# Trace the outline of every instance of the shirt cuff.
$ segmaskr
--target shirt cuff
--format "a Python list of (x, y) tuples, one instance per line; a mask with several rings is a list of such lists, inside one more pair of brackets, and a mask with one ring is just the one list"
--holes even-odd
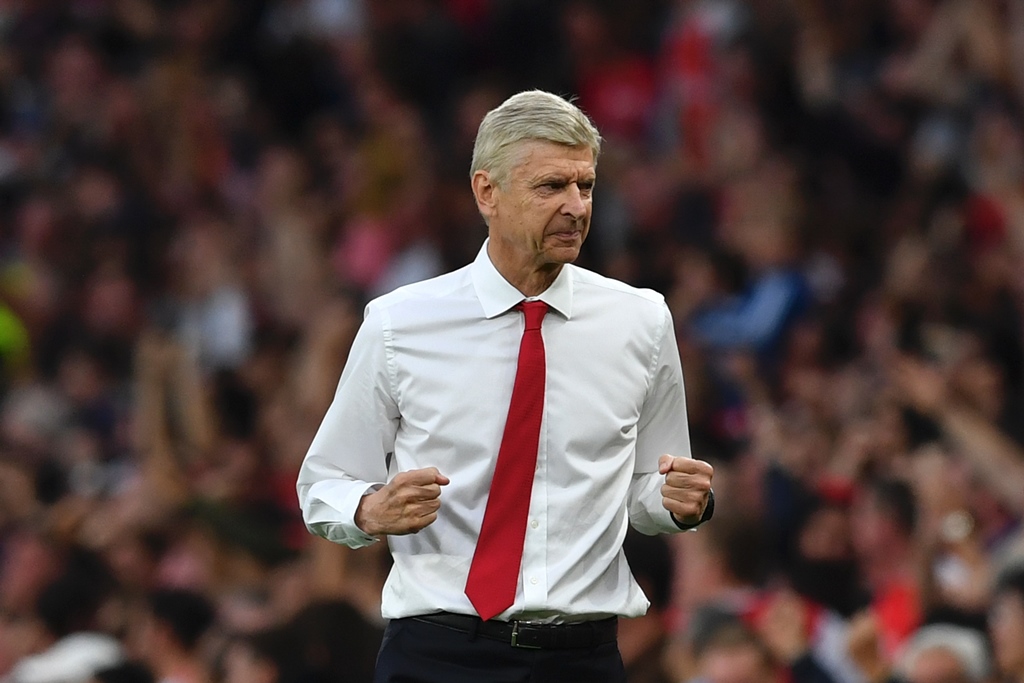
[(334, 509), (320, 499), (311, 505), (311, 519), (307, 520), (307, 526), (313, 533), (333, 542), (356, 548), (372, 545), (381, 539), (367, 534), (355, 524), (355, 512), (362, 498), (381, 488), (382, 484), (371, 484), (365, 487), (353, 487), (344, 493), (338, 506)]
[(704, 511), (699, 521), (695, 524), (683, 524), (676, 518), (674, 514), (670, 512), (670, 517), (675, 525), (681, 530), (693, 530), (713, 517), (715, 506), (715, 501), (714, 490), (709, 491), (709, 498)]

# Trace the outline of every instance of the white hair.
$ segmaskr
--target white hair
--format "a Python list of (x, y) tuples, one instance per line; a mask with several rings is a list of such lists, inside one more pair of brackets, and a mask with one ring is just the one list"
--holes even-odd
[(933, 624), (918, 629), (911, 638), (902, 653), (898, 669), (904, 677), (909, 673), (920, 656), (928, 651), (943, 650), (952, 655), (960, 664), (966, 676), (974, 683), (981, 683), (987, 679), (991, 668), (991, 664), (985, 638), (975, 630), (949, 624)]
[(529, 90), (511, 96), (484, 117), (479, 127), (475, 142), (470, 172), (471, 179), (479, 170), (487, 171), (496, 185), (503, 185), (514, 164), (513, 156), (518, 143), (530, 140), (545, 141), (572, 147), (587, 147), (592, 151), (595, 164), (600, 151), (601, 139), (599, 132), (583, 111), (573, 103), (557, 95), (539, 90)]

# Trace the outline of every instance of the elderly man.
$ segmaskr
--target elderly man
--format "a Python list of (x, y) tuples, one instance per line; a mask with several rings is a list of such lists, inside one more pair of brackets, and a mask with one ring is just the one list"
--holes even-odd
[(909, 641), (901, 659), (902, 680), (908, 683), (985, 683), (990, 673), (990, 664), (985, 638), (976, 631), (948, 624), (934, 624), (919, 629)]
[(1006, 683), (1024, 683), (1024, 562), (1011, 566), (1002, 572), (996, 584), (992, 605), (989, 611), (989, 627), (994, 655), (998, 668)]
[(690, 529), (711, 517), (711, 465), (690, 458), (682, 375), (671, 315), (662, 297), (573, 266), (589, 230), (600, 136), (588, 118), (572, 103), (549, 93), (533, 91), (517, 94), (486, 115), (478, 130), (471, 170), (472, 191), (489, 233), (475, 261), (460, 270), (397, 290), (370, 303), (343, 372), (336, 396), (307, 454), (297, 482), (305, 522), (312, 533), (355, 548), (386, 537), (395, 561), (382, 596), (382, 615), (390, 620), (379, 652), (376, 680), (448, 683), (502, 681), (625, 681), (616, 641), (617, 617), (642, 615), (649, 605), (626, 563), (621, 544), (629, 524), (648, 535)]

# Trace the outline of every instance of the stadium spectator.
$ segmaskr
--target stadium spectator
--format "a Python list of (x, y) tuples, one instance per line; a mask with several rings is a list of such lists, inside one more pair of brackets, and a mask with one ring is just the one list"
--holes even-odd
[(1020, 636), (1024, 623), (1024, 570), (1019, 565), (1005, 572), (996, 586), (989, 618), (992, 643), (996, 665), (1003, 679), (1009, 683), (1019, 683), (1024, 680), (1024, 643)]
[(142, 657), (152, 670), (158, 683), (207, 683), (212, 680), (211, 668), (203, 653), (204, 637), (215, 621), (214, 607), (204, 595), (193, 590), (164, 588), (155, 590), (148, 598), (147, 608), (138, 634), (139, 642), (137, 646)]
[[(387, 552), (351, 553), (307, 537), (290, 484), (329, 402), (368, 298), (405, 282), (460, 267), (473, 260), (485, 231), (464, 182), (481, 116), (516, 91), (538, 87), (574, 96), (605, 132), (592, 235), (579, 263), (666, 294), (677, 323), (694, 454), (716, 465), (716, 493), (728, 509), (759, 521), (762, 536), (740, 551), (725, 548), (729, 518), (671, 541), (674, 566), (665, 651), (673, 662), (701, 604), (742, 602), (780, 584), (823, 606), (812, 650), (840, 683), (857, 661), (895, 672), (898, 654), (875, 646), (886, 618), (867, 609), (883, 561), (912, 576), (919, 619), (986, 630), (999, 680), (1021, 681), (1017, 584), (1008, 579), (1024, 554), (1024, 211), (1024, 3), (975, 0), (757, 0), (370, 1), (366, 0), (43, 0), (0, 3), (0, 680), (56, 642), (35, 611), (42, 590), (69, 571), (77, 547), (100, 554), (117, 579), (87, 630), (125, 650), (133, 641), (140, 601), (154, 589), (186, 585), (218, 606), (202, 659), (212, 672), (233, 637), (284, 626), (310, 603), (347, 600), (378, 630)], [(907, 536), (890, 512), (866, 520), (873, 482), (895, 480), (911, 488), (916, 532)], [(748, 628), (748, 665), (771, 651), (760, 630)], [(892, 557), (866, 541), (866, 526), (894, 541)], [(721, 315), (702, 342), (701, 313)]]

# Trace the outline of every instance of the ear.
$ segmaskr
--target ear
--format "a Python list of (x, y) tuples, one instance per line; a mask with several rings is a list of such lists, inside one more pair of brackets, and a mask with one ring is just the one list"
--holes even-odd
[(491, 218), (495, 215), (497, 207), (497, 196), (499, 189), (491, 177), (490, 173), (479, 169), (473, 176), (471, 181), (473, 193), (479, 210), (485, 221), (489, 223)]

